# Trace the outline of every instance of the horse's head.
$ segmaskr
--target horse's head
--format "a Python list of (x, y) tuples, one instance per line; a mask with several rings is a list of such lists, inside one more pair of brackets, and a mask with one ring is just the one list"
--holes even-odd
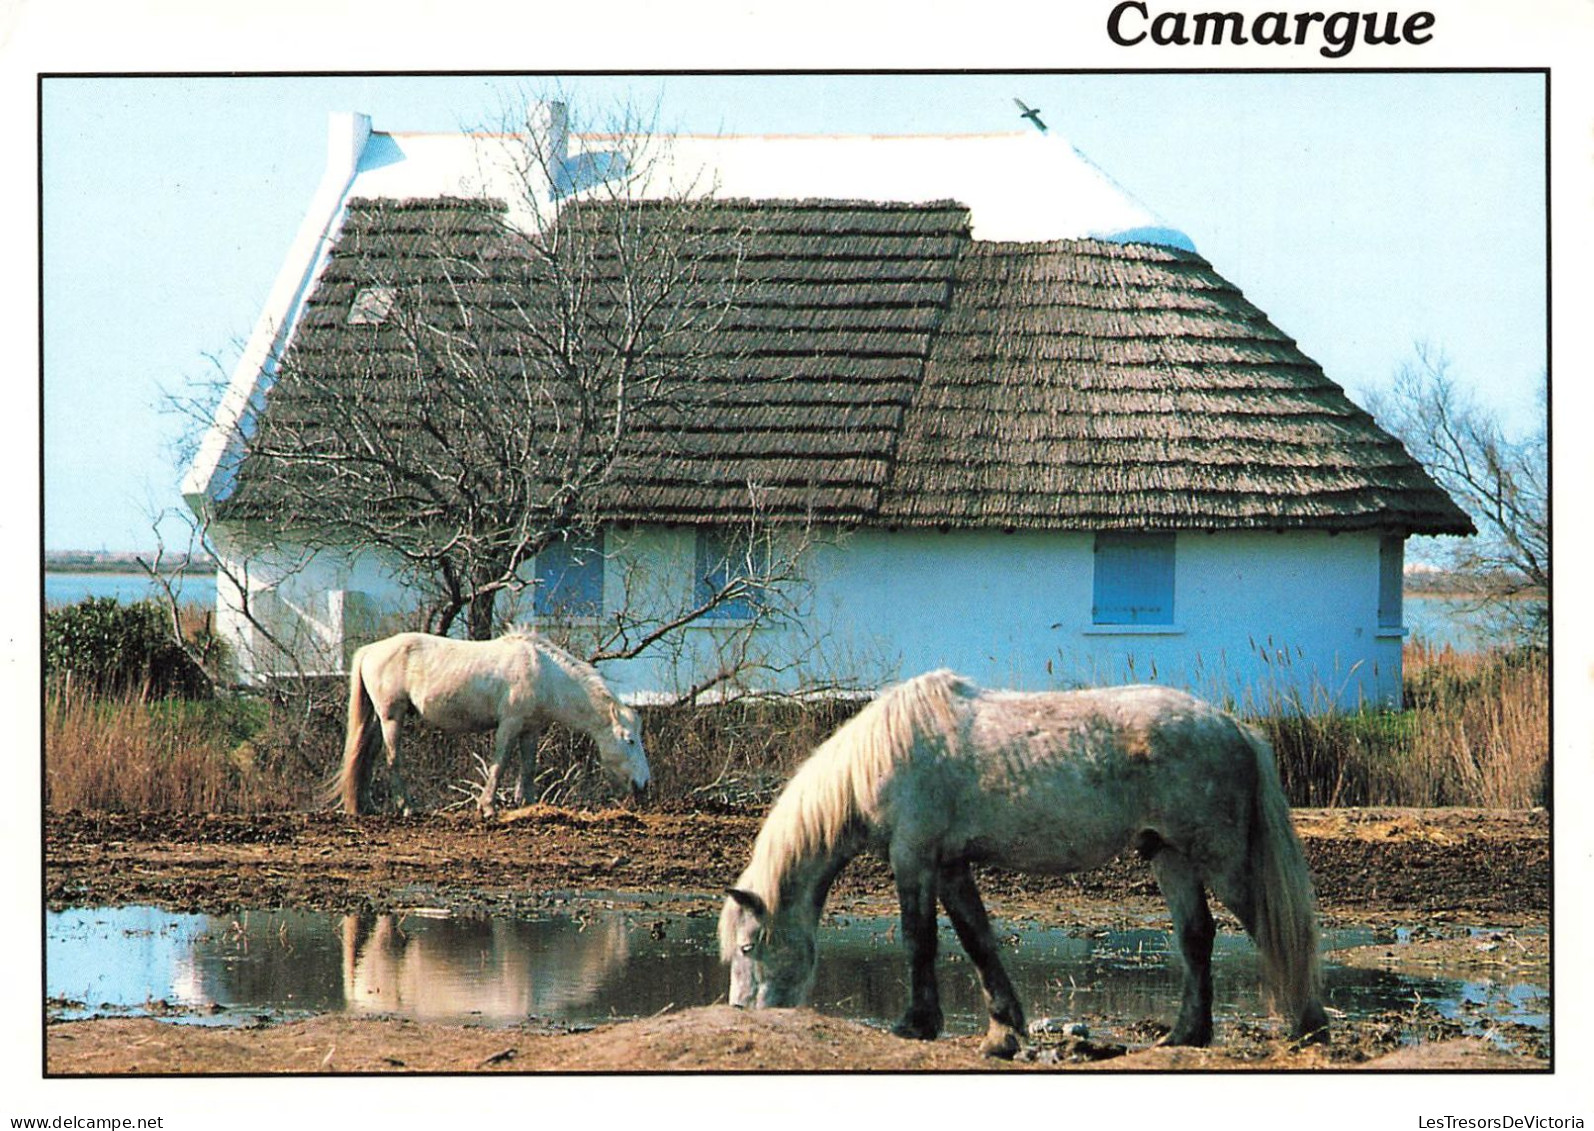
[(805, 1002), (814, 982), (817, 954), (813, 929), (793, 915), (770, 912), (762, 899), (753, 893), (732, 887), (728, 892), (722, 912), (719, 931), (722, 960), (730, 965), (729, 1003), (738, 1008), (769, 1008), (801, 1006)]
[(609, 728), (597, 737), (601, 761), (605, 769), (616, 781), (629, 784), (635, 792), (645, 788), (651, 780), (650, 767), (643, 747), (641, 719), (634, 709), (617, 701), (611, 701), (609, 708)]

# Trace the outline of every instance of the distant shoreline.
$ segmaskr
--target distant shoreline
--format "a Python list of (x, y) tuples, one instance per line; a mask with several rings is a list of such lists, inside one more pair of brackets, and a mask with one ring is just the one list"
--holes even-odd
[[(154, 554), (71, 551), (46, 551), (43, 556), (43, 570), (49, 573), (76, 574), (145, 574), (146, 570), (140, 559), (151, 560)], [(186, 575), (210, 575), (216, 572), (215, 563), (209, 559), (171, 558), (168, 564), (162, 564), (162, 573), (174, 572)]]
[(1409, 585), (1403, 589), (1404, 596), (1453, 601), (1478, 601), (1499, 602), (1522, 601), (1547, 601), (1547, 593), (1533, 590), (1507, 594), (1455, 585), (1430, 586), (1426, 585), (1413, 586)]

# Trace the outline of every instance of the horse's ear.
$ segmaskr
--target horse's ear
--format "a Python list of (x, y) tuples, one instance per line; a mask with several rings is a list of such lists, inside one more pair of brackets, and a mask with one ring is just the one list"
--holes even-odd
[(763, 900), (757, 894), (736, 888), (728, 888), (727, 893), (737, 904), (757, 917), (761, 919), (767, 915), (767, 908)]

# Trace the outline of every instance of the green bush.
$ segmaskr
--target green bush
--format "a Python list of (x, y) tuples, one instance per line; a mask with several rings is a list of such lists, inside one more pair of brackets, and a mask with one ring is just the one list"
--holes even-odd
[(210, 683), (202, 670), (173, 638), (165, 612), (154, 602), (123, 604), (111, 598), (98, 597), (46, 612), (44, 632), (44, 670), (47, 681), (69, 680), (74, 686), (103, 695), (142, 694), (157, 698), (204, 698), (210, 694)]

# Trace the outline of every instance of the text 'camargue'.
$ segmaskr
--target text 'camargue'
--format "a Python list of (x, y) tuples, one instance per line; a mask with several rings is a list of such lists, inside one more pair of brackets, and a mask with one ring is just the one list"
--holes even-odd
[(1436, 20), (1433, 12), (1419, 11), (1403, 16), (1399, 12), (1309, 11), (1304, 12), (1266, 11), (1251, 17), (1236, 11), (1189, 12), (1174, 10), (1154, 12), (1144, 0), (1123, 0), (1111, 9), (1107, 22), (1107, 34), (1116, 45), (1134, 46), (1149, 42), (1157, 46), (1224, 45), (1302, 46), (1313, 42), (1324, 57), (1339, 58), (1349, 54), (1359, 42), (1370, 46), (1429, 43)]

